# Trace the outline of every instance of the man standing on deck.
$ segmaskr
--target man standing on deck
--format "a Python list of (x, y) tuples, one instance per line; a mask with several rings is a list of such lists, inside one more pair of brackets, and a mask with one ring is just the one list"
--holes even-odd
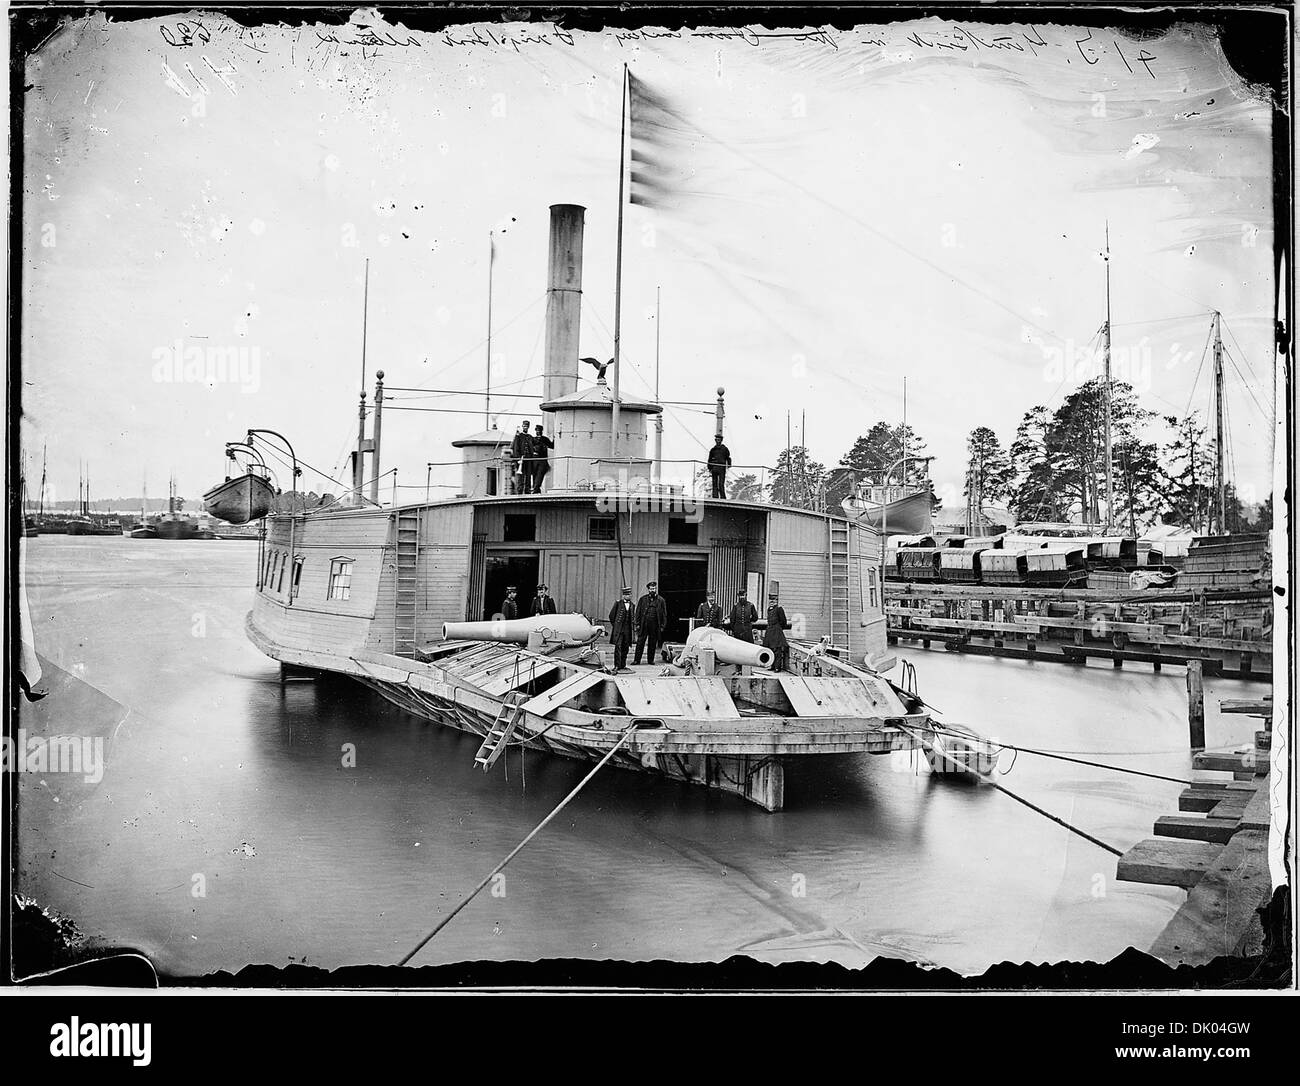
[(547, 585), (542, 584), (537, 587), (537, 594), (532, 602), (530, 614), (533, 617), (548, 614), (556, 614), (556, 602), (549, 596)]
[(706, 603), (701, 604), (697, 610), (695, 628), (709, 627), (723, 629), (723, 615), (721, 609), (716, 602), (716, 594), (714, 590), (708, 590)]
[(507, 586), (506, 597), (501, 606), (500, 612), (502, 619), (508, 621), (517, 619), (518, 615), (518, 606), (516, 596), (517, 588), (513, 585)]
[(642, 661), (642, 654), (648, 643), (649, 653), (647, 662), (654, 663), (658, 645), (667, 626), (667, 612), (665, 600), (657, 594), (657, 581), (647, 582), (647, 592), (641, 597), (636, 606), (635, 617), (637, 636), (634, 665), (639, 665)]
[(747, 600), (747, 594), (745, 588), (737, 591), (737, 601), (731, 612), (729, 623), (731, 636), (747, 643), (753, 643), (753, 632), (752, 625), (758, 618), (754, 605)]
[(512, 494), (529, 493), (532, 445), (528, 421), (524, 420), (521, 424), (520, 430), (512, 437), (511, 452), (514, 470)]
[(770, 591), (766, 619), (766, 627), (763, 639), (763, 645), (772, 651), (774, 659), (770, 670), (777, 672), (785, 670), (788, 651), (788, 643), (783, 630), (790, 628), (783, 608), (779, 605), (776, 591)]
[(533, 457), (530, 462), (532, 466), (531, 485), (531, 492), (535, 494), (541, 494), (543, 480), (550, 470), (549, 465), (549, 449), (554, 447), (554, 441), (544, 434), (544, 430), (542, 424), (537, 424), (531, 442)]
[(716, 434), (715, 439), (715, 445), (709, 450), (707, 462), (712, 481), (712, 498), (725, 498), (725, 478), (727, 469), (731, 467), (731, 458), (729, 450), (723, 443), (722, 434)]
[(616, 671), (627, 671), (627, 658), (633, 637), (633, 630), (635, 622), (630, 587), (624, 586), (621, 592), (621, 598), (613, 604), (609, 616), (609, 638), (614, 650), (614, 666)]

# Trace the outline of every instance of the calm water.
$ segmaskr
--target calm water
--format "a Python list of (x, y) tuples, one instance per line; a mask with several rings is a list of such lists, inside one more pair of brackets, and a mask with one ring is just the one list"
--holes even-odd
[[(477, 740), (406, 715), (347, 681), (278, 685), (277, 670), (243, 636), (257, 546), (252, 542), (43, 537), (26, 541), (26, 577), (39, 653), (81, 682), (51, 671), (52, 695), (19, 717), (28, 729), (105, 737), (108, 768), (97, 785), (66, 774), (21, 775), (17, 889), (70, 917), (94, 940), (140, 948), (167, 974), (191, 975), (253, 963), (336, 965), (395, 962), (575, 785), (589, 767), (563, 759), (513, 753), (488, 776), (472, 768)], [(739, 952), (771, 961), (803, 959), (861, 964), (882, 953), (977, 973), (996, 961), (1106, 960), (1130, 945), (1147, 948), (1186, 895), (1177, 890), (1115, 882), (1113, 857), (991, 789), (937, 780), (908, 762), (864, 755), (787, 768), (787, 810), (770, 815), (737, 799), (618, 770), (602, 774), (505, 871), (504, 897), (482, 894), (427, 946), (415, 962), (556, 957), (717, 960)], [(1060, 751), (1101, 752), (1114, 764), (1182, 777), (1187, 773), (1184, 672), (1029, 664), (913, 650), (923, 695), (949, 716), (1004, 741)], [(1155, 817), (1174, 812), (1180, 786), (1022, 755), (1003, 784), (1121, 849), (1149, 836)], [(1207, 680), (1207, 742), (1211, 748), (1246, 741), (1254, 732), (1250, 718), (1219, 716), (1218, 697), (1261, 696), (1261, 684)], [(356, 745), (356, 768), (342, 766), (344, 744)]]

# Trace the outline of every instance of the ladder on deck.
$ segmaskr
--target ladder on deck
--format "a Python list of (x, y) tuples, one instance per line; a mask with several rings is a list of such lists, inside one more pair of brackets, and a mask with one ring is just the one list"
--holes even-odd
[(828, 555), (830, 598), (830, 629), (831, 643), (846, 650), (850, 647), (849, 637), (851, 625), (849, 527), (847, 522), (830, 519), (828, 523), (829, 530)]
[(484, 739), (475, 757), (474, 765), (486, 772), (493, 766), (505, 749), (517, 726), (524, 715), (523, 698), (514, 692), (504, 698), (495, 718)]
[(394, 655), (413, 657), (416, 644), (417, 603), (418, 597), (417, 589), (420, 517), (418, 512), (398, 512), (395, 517), (395, 552)]

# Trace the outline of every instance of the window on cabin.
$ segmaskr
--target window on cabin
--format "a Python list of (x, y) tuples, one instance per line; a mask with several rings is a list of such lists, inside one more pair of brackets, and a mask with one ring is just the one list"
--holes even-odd
[(614, 516), (590, 516), (588, 520), (588, 541), (605, 542), (616, 540), (616, 522)]
[(869, 569), (869, 605), (872, 610), (877, 609), (877, 570), (873, 567)]
[(281, 593), (283, 589), (283, 580), (285, 571), (285, 567), (287, 559), (287, 552), (281, 554), (279, 564), (276, 591)]
[(337, 558), (331, 561), (327, 598), (331, 600), (348, 600), (350, 595), (350, 582), (353, 560), (349, 558)]
[(689, 521), (684, 518), (677, 517), (668, 519), (668, 543), (675, 544), (698, 545), (698, 523)]
[(291, 598), (297, 597), (299, 590), (301, 577), (304, 561), (304, 557), (300, 556), (294, 559), (292, 579), (291, 582)]
[(504, 515), (503, 542), (535, 542), (536, 528), (536, 518), (534, 514), (512, 514), (508, 513)]

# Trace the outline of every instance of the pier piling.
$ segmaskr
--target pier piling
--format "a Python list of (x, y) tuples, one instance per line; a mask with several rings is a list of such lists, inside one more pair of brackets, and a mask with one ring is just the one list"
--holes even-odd
[(1190, 746), (1193, 751), (1203, 751), (1205, 746), (1204, 694), (1203, 687), (1202, 663), (1198, 660), (1187, 661), (1186, 680), (1188, 695), (1188, 713)]

